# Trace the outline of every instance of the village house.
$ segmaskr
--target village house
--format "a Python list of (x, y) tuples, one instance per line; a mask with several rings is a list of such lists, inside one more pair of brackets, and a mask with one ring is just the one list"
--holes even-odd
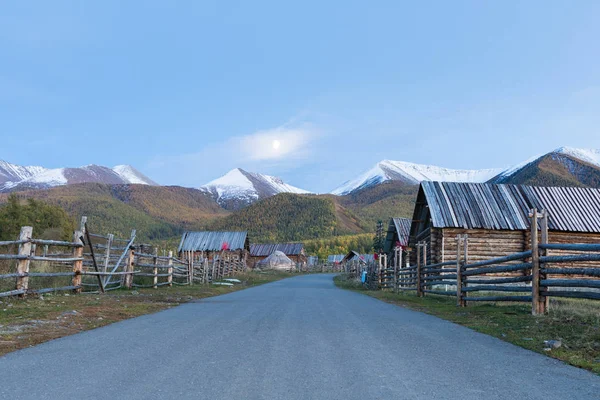
[(406, 263), (410, 249), (409, 245), (410, 243), (410, 232), (412, 220), (408, 218), (391, 218), (389, 222), (383, 249), (383, 252), (388, 255), (388, 262), (392, 265), (396, 265), (396, 257), (400, 258), (400, 254), (402, 254), (403, 265)]
[(206, 259), (210, 262), (214, 259), (226, 259), (232, 261), (240, 260), (247, 263), (250, 247), (247, 232), (243, 231), (226, 232), (220, 231), (200, 231), (198, 232), (187, 232), (183, 233), (178, 250), (179, 258), (183, 257), (188, 258), (193, 257), (194, 260)]
[[(421, 183), (411, 226), (410, 241), (411, 246), (421, 243), (426, 244), (427, 263), (437, 263), (456, 259), (457, 248), (456, 235), (468, 234), (468, 261), (475, 262), (500, 257), (519, 252), (530, 250), (531, 239), (529, 214), (531, 209), (546, 210), (548, 214), (549, 243), (600, 243), (600, 189), (573, 187), (536, 187), (520, 185), (502, 185), (479, 183), (425, 182)], [(411, 264), (416, 262), (416, 252), (411, 253)]]

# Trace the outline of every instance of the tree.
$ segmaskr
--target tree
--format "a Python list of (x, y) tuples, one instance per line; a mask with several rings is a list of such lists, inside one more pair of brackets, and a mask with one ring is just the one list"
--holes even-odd
[(373, 246), (374, 250), (377, 254), (381, 254), (383, 251), (385, 240), (383, 232), (383, 223), (380, 219), (377, 223), (377, 228), (376, 233), (373, 239)]

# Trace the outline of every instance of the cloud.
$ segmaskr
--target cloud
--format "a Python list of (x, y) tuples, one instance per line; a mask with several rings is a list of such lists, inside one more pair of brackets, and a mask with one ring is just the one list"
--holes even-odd
[(316, 129), (309, 124), (286, 125), (259, 131), (246, 135), (231, 137), (222, 142), (209, 144), (197, 152), (184, 154), (176, 156), (158, 156), (147, 165), (154, 179), (160, 182), (168, 182), (172, 184), (199, 186), (238, 166), (254, 172), (270, 173), (298, 167), (312, 158), (314, 151), (314, 143), (318, 136)]
[(250, 135), (230, 139), (228, 142), (234, 143), (238, 150), (240, 155), (240, 161), (255, 161), (289, 159), (290, 157), (296, 159), (301, 159), (305, 157), (310, 153), (308, 145), (313, 135), (310, 131), (305, 128), (290, 129), (283, 127), (279, 127), (264, 131), (260, 131)]

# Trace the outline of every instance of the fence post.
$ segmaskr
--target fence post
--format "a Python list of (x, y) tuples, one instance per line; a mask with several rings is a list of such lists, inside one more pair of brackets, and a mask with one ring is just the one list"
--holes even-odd
[(132, 246), (129, 250), (126, 268), (126, 272), (130, 273), (126, 275), (125, 274), (124, 285), (126, 288), (131, 289), (133, 285), (133, 280), (134, 278), (133, 273), (135, 269), (135, 251), (133, 247)]
[(423, 272), (423, 267), (427, 267), (427, 261), (428, 263), (427, 254), (427, 242), (424, 242), (422, 246), (423, 256), (422, 254), (421, 265), (421, 272), (422, 276), (420, 277), (421, 285), (422, 285), (421, 290), (421, 296), (425, 296), (425, 293), (423, 289), (426, 287), (425, 284), (424, 279), (423, 279), (427, 274)]
[[(541, 244), (549, 244), (548, 221), (548, 214), (547, 210), (543, 209), (540, 223), (541, 237)], [(546, 296), (545, 291), (548, 288), (540, 287), (540, 290), (542, 293), (540, 297), (544, 305), (544, 312), (547, 312), (549, 309), (549, 296)], [(546, 273), (542, 272), (546, 267), (545, 263), (540, 262), (540, 279), (544, 280), (547, 278)], [(547, 249), (540, 249), (539, 256), (547, 256)]]
[(539, 253), (538, 230), (538, 213), (537, 209), (532, 209), (530, 214), (531, 220), (531, 235), (532, 267), (532, 315), (544, 314), (545, 302), (540, 302), (540, 274)]
[[(73, 273), (75, 274), (72, 279), (72, 286), (77, 287), (74, 289), (74, 293), (81, 293), (82, 289), (81, 285), (82, 283), (82, 275), (81, 275), (83, 264), (83, 260), (73, 261)], [(73, 258), (83, 258), (84, 246), (82, 241), (83, 233), (80, 231), (75, 231), (73, 235), (73, 243), (77, 244), (77, 246), (73, 248)]]
[[(28, 289), (28, 282), (29, 280), (28, 275), (29, 271), (31, 250), (32, 248), (31, 242), (19, 244), (18, 253), (19, 256), (27, 257), (26, 259), (18, 259), (17, 272), (20, 276), (17, 278), (16, 287), (17, 290), (22, 290), (26, 292)], [(32, 227), (25, 226), (21, 228), (19, 239), (21, 241), (28, 240), (32, 240)], [(23, 297), (24, 293), (19, 296)]]
[(155, 248), (154, 250), (153, 263), (154, 266), (153, 271), (153, 288), (156, 289), (158, 288), (157, 283), (158, 285), (158, 275), (157, 277), (158, 271), (158, 267), (157, 269), (158, 261), (158, 248)]
[(421, 298), (423, 294), (421, 284), (421, 267), (422, 259), (421, 261), (422, 251), (422, 244), (418, 242), (417, 247), (417, 260), (416, 281), (416, 286), (417, 296)]
[(168, 256), (169, 257), (168, 264), (169, 266), (168, 271), (169, 277), (168, 275), (167, 280), (169, 284), (168, 286), (172, 286), (173, 276), (173, 251), (169, 251)]
[(462, 243), (463, 239), (462, 235), (457, 235), (456, 239), (457, 239), (456, 267), (457, 275), (457, 307), (466, 307), (466, 302), (464, 299), (462, 289), (463, 285), (462, 278), (463, 278), (462, 274), (463, 270), (462, 255)]

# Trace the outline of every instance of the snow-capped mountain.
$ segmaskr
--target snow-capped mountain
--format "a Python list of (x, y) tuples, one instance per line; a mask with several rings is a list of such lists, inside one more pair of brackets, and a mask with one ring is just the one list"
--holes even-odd
[(600, 149), (585, 149), (566, 147), (561, 147), (551, 152), (533, 157), (506, 170), (489, 181), (493, 183), (505, 183), (556, 186), (579, 186), (600, 187)]
[(46, 169), (42, 167), (36, 166), (21, 166), (9, 163), (5, 161), (0, 160), (0, 186), (8, 182), (14, 182), (23, 180), (31, 177), (35, 175), (46, 171)]
[(417, 184), (423, 181), (475, 182), (485, 182), (501, 173), (503, 169), (463, 170), (458, 170), (445, 168), (429, 165), (424, 165), (399, 161), (383, 160), (369, 170), (332, 191), (332, 194), (343, 195), (388, 181), (398, 181), (410, 184)]
[(243, 207), (261, 199), (281, 193), (288, 193), (305, 194), (310, 192), (287, 184), (279, 178), (263, 174), (248, 172), (242, 169), (238, 168), (230, 171), (225, 175), (202, 186), (200, 189), (210, 193), (215, 200), (224, 208), (232, 210)]
[(157, 185), (157, 183), (148, 178), (132, 167), (127, 165), (121, 165), (111, 168), (96, 165), (92, 165), (76, 168), (66, 168), (48, 169), (41, 167), (22, 167), (2, 161), (0, 161), (0, 191), (5, 191), (29, 189), (40, 189), (57, 186), (72, 184), (93, 182), (94, 183), (117, 184), (138, 184)]

